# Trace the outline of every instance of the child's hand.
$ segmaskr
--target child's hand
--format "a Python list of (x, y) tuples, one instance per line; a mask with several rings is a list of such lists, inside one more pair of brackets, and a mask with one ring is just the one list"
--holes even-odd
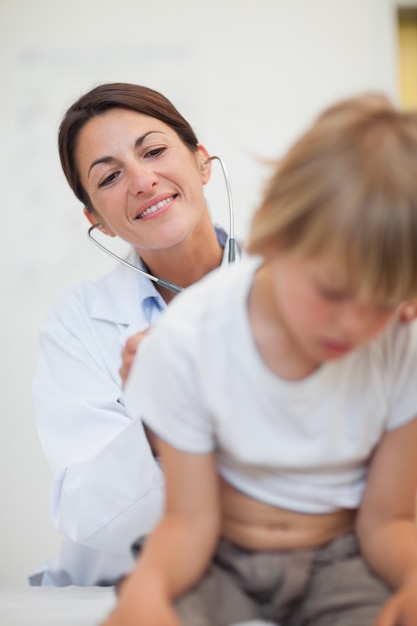
[(100, 626), (182, 626), (172, 607), (169, 603), (163, 602), (159, 599), (152, 602), (148, 598), (144, 598), (142, 594), (137, 593), (133, 598), (129, 595), (123, 594), (116, 607), (105, 621)]
[(160, 588), (149, 585), (147, 580), (143, 581), (140, 575), (135, 571), (125, 578), (118, 591), (118, 602), (115, 608), (101, 626), (181, 626), (181, 623), (176, 615), (171, 602), (161, 593)]
[(379, 615), (375, 626), (415, 626), (417, 623), (417, 580), (402, 587), (392, 595), (383, 607)]

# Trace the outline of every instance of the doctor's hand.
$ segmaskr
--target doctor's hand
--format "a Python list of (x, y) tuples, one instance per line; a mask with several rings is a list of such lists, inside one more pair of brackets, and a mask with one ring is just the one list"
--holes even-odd
[(147, 330), (139, 332), (132, 336), (128, 338), (122, 353), (122, 364), (119, 370), (119, 373), (122, 379), (123, 385), (125, 384), (131, 368), (134, 359), (139, 345), (144, 337), (147, 333), (149, 329), (145, 329)]
[(417, 316), (417, 300), (414, 300), (404, 303), (400, 309), (400, 319), (404, 322), (410, 322), (414, 320)]

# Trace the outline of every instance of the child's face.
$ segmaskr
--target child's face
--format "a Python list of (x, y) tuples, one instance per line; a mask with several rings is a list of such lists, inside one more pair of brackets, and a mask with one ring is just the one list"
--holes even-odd
[(268, 261), (273, 301), (279, 321), (291, 342), (304, 357), (316, 364), (343, 357), (356, 348), (367, 343), (381, 333), (394, 316), (399, 307), (387, 306), (377, 301), (360, 299), (346, 282), (346, 277), (327, 256), (318, 256), (297, 260), (283, 254)]

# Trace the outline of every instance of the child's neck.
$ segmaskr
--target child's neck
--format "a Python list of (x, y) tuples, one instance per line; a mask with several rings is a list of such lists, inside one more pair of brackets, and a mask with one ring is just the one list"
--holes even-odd
[(284, 380), (293, 381), (305, 379), (320, 367), (321, 363), (314, 362), (302, 352), (287, 331), (272, 300), (269, 283), (261, 268), (255, 276), (249, 298), (249, 318), (255, 343), (264, 362), (273, 373)]

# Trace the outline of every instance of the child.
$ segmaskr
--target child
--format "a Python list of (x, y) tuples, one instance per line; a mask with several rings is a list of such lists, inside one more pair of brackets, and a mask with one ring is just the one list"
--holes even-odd
[(413, 522), (417, 474), (417, 324), (398, 324), (398, 308), (406, 299), (417, 296), (417, 114), (397, 112), (383, 96), (371, 95), (341, 102), (324, 113), (278, 164), (260, 209), (254, 217), (247, 250), (252, 256), (241, 264), (209, 276), (179, 296), (142, 344), (126, 390), (128, 403), (158, 436), (167, 487), (164, 517), (146, 542), (133, 572), (121, 588), (119, 602), (105, 626), (224, 626), (260, 617), (285, 626), (415, 626), (417, 622), (417, 530)]

